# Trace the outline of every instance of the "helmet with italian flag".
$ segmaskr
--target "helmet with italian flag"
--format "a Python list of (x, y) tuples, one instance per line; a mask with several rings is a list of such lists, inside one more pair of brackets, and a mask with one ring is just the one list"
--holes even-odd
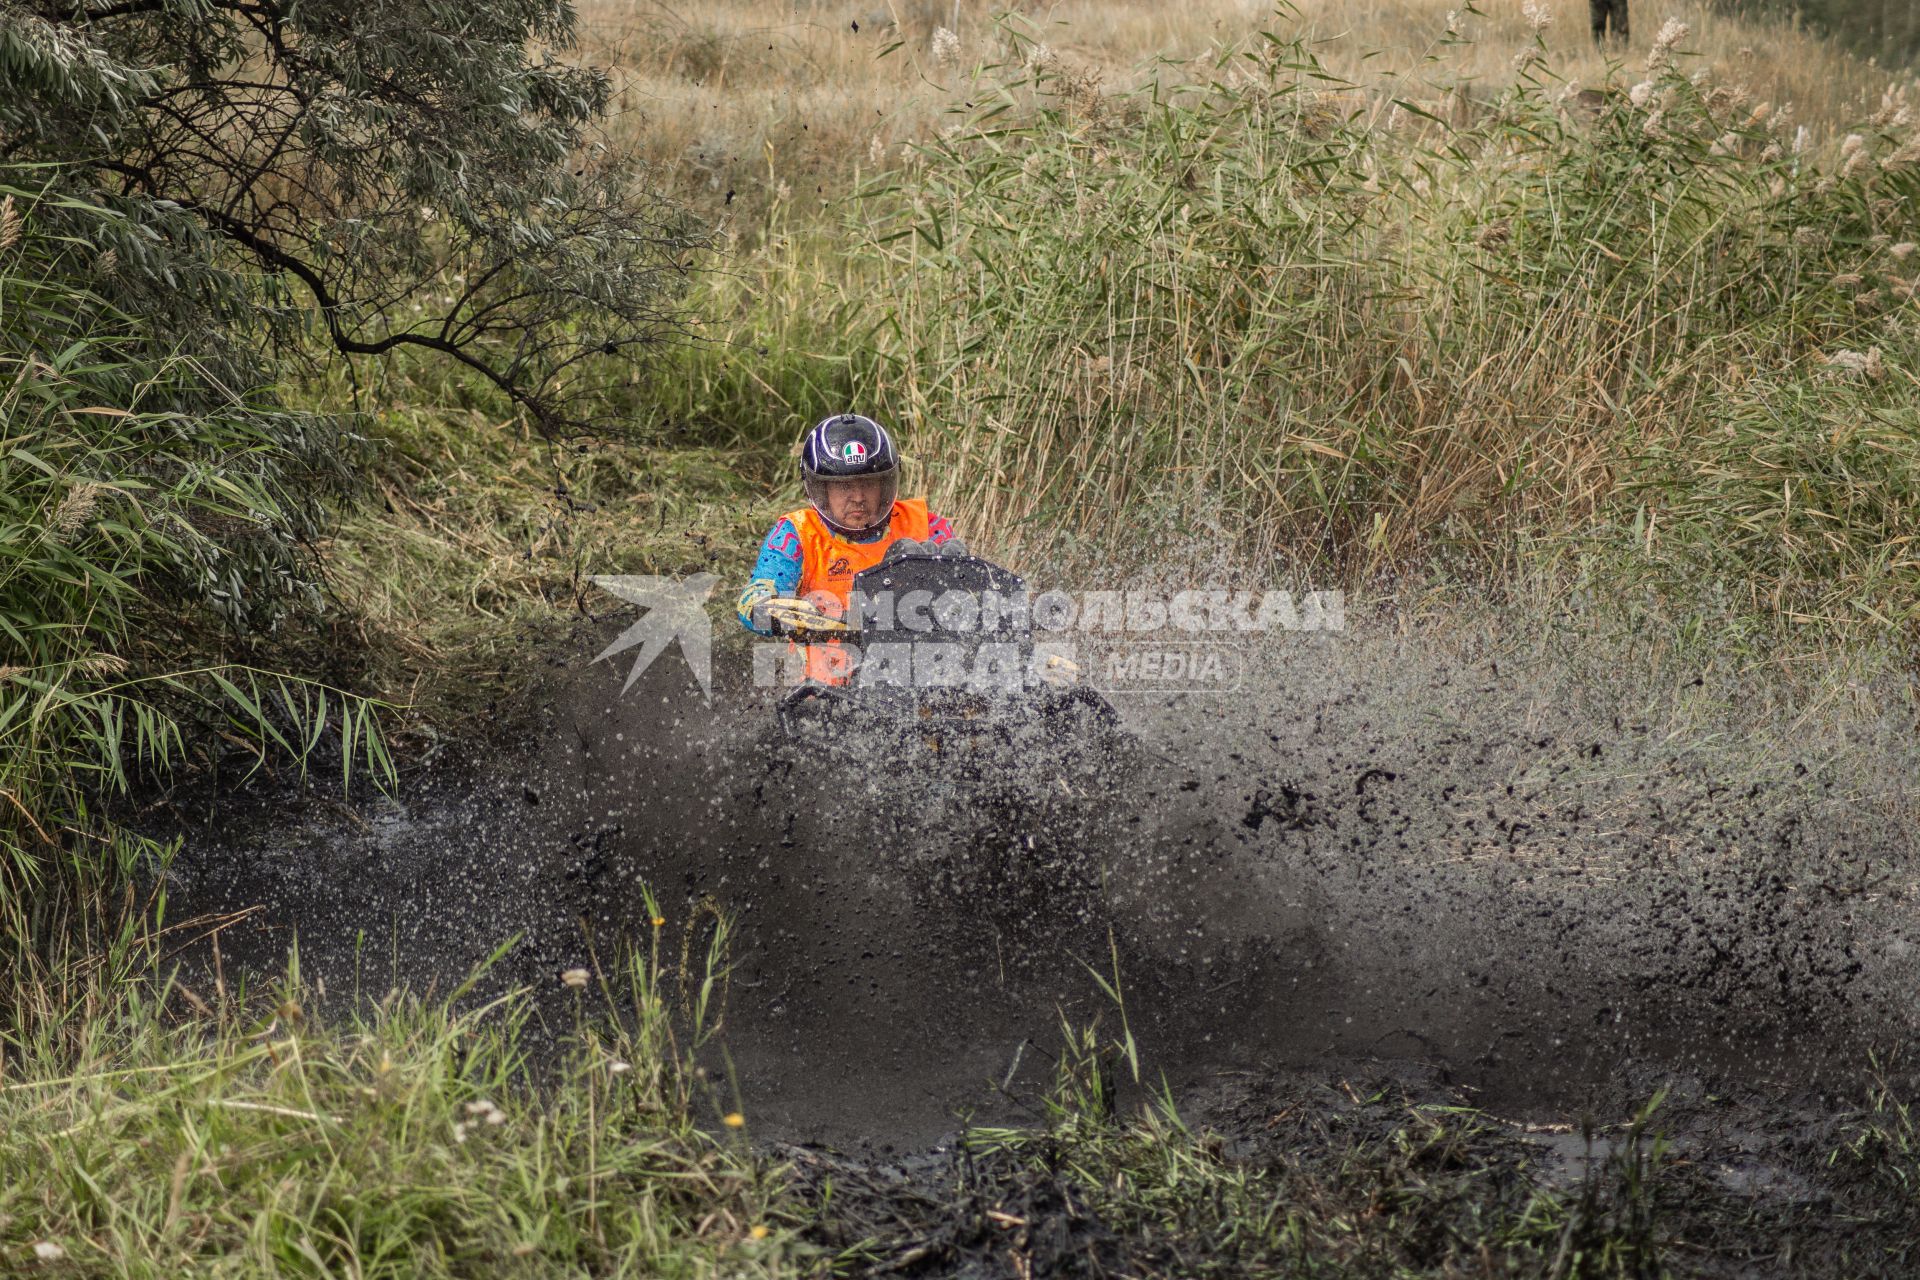
[(821, 421), (807, 435), (801, 448), (801, 471), (807, 498), (833, 533), (858, 541), (884, 533), (898, 492), (899, 458), (889, 434), (877, 421), (855, 414), (840, 414)]

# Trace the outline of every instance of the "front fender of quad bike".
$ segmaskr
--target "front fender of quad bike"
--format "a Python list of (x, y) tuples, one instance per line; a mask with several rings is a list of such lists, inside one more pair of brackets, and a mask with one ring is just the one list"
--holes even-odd
[(825, 746), (854, 726), (862, 718), (862, 709), (846, 688), (810, 680), (795, 687), (780, 700), (776, 714), (781, 731), (790, 741)]

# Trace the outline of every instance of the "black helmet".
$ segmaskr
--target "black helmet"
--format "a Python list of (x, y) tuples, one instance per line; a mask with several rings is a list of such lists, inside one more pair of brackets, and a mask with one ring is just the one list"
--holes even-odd
[(859, 539), (875, 536), (886, 528), (898, 490), (899, 459), (888, 432), (877, 421), (855, 414), (841, 414), (823, 420), (808, 433), (801, 450), (801, 469), (807, 498), (830, 529), (840, 536)]

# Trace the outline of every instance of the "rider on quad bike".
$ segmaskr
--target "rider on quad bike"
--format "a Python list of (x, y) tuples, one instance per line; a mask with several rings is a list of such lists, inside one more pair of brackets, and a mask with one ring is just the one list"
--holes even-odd
[(925, 499), (898, 499), (899, 456), (887, 430), (871, 418), (849, 413), (832, 416), (813, 427), (802, 442), (800, 468), (808, 505), (779, 518), (763, 542), (752, 578), (736, 604), (742, 625), (761, 635), (786, 635), (805, 646), (807, 678), (826, 684), (841, 684), (847, 680), (851, 657), (832, 637), (846, 611), (854, 575), (881, 563), (891, 546), (906, 539), (964, 554), (947, 520), (929, 511)]

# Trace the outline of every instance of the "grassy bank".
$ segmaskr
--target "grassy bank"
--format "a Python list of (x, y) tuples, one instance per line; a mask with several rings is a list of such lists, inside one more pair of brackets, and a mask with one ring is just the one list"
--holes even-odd
[[(209, 987), (77, 988), (56, 1039), (8, 1043), (0, 1091), (0, 1262), (10, 1275), (791, 1277), (824, 1275), (1457, 1276), (1631, 1277), (1726, 1273), (1790, 1256), (1809, 1274), (1888, 1274), (1911, 1237), (1915, 1132), (1904, 1095), (1877, 1085), (1809, 1131), (1788, 1127), (1745, 1160), (1798, 1144), (1791, 1174), (1818, 1186), (1818, 1201), (1768, 1204), (1749, 1187), (1723, 1180), (1701, 1139), (1728, 1122), (1728, 1098), (1654, 1099), (1637, 1114), (1569, 1127), (1522, 1125), (1478, 1109), (1459, 1090), (1366, 1068), (1242, 1082), (1213, 1097), (1204, 1124), (1141, 1088), (1126, 1042), (1091, 1027), (1063, 1033), (1055, 1078), (1030, 1126), (968, 1129), (952, 1157), (905, 1173), (889, 1163), (753, 1145), (753, 1120), (687, 1063), (686, 1022), (652, 957), (605, 975), (585, 972), (557, 1053), (530, 1057), (526, 993), (463, 1011), (395, 991), (357, 1011), (297, 980), (247, 999)], [(1834, 1211), (1854, 1224), (1843, 1236), (1830, 1231)]]
[(511, 675), (526, 653), (550, 643), (585, 612), (604, 612), (612, 602), (587, 581), (595, 573), (733, 573), (739, 550), (760, 538), (759, 515), (784, 480), (785, 453), (736, 439), (713, 438), (663, 402), (627, 437), (584, 444), (543, 441), (488, 391), (430, 365), (396, 364), (357, 389), (330, 378), (301, 390), (310, 402), (357, 405), (378, 461), (366, 500), (345, 513), (328, 547), (329, 582), (349, 634), (336, 637), (367, 687), (407, 709), (407, 719), (454, 731), (515, 687)]
[(796, 1274), (809, 1252), (794, 1242), (799, 1210), (784, 1190), (777, 1164), (749, 1150), (743, 1120), (687, 1066), (653, 957), (590, 984), (585, 971), (561, 1058), (530, 1062), (525, 994), (455, 1011), (458, 994), (429, 1001), (399, 990), (361, 1006), (302, 987), (295, 968), (278, 991), (247, 996), (193, 981), (116, 988), (96, 981), (24, 992), (24, 1000), (63, 1002), (27, 1036), (8, 1026), (0, 1048), (0, 1268), (10, 1275), (556, 1276), (763, 1276)]

